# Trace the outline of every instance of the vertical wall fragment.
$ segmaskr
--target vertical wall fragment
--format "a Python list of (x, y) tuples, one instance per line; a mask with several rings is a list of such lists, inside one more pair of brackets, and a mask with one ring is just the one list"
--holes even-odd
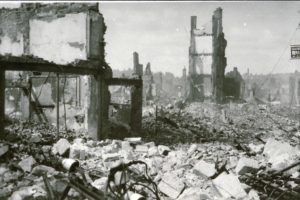
[(4, 128), (5, 122), (4, 124), (5, 117), (5, 113), (4, 115), (5, 111), (5, 72), (4, 70), (0, 70), (0, 139), (3, 139), (5, 135), (4, 134)]
[(133, 75), (139, 77), (137, 78), (142, 78), (143, 74), (143, 65), (139, 63), (139, 56), (137, 52), (134, 52), (133, 55), (133, 63), (134, 71)]
[(202, 75), (197, 73), (197, 69), (196, 69), (198, 62), (202, 60), (200, 59), (199, 61), (199, 56), (196, 50), (196, 41), (195, 36), (196, 38), (195, 32), (197, 29), (197, 17), (195, 16), (191, 16), (191, 24), (190, 37), (189, 58), (189, 71), (188, 78), (189, 82), (188, 93), (188, 100), (191, 101), (201, 101), (204, 99), (203, 80)]
[(225, 49), (227, 45), (227, 42), (224, 37), (222, 22), (222, 10), (221, 8), (217, 8), (214, 12), (212, 19), (212, 27), (213, 39), (212, 43), (213, 47), (212, 72), (212, 78), (213, 100), (218, 103), (222, 103), (223, 99), (224, 75), (227, 62), (225, 55)]
[[(142, 126), (142, 115), (143, 95), (143, 84), (142, 84), (139, 86), (132, 87), (131, 94), (131, 120), (130, 125), (133, 132), (136, 133), (141, 130)], [(137, 52), (134, 52), (133, 55), (133, 67), (134, 69), (133, 76), (135, 76), (139, 79), (142, 79), (143, 75), (143, 65), (139, 63), (139, 56)]]
[(146, 102), (150, 100), (153, 100), (154, 96), (154, 90), (153, 86), (154, 84), (153, 75), (151, 71), (151, 66), (149, 62), (148, 62), (146, 66), (145, 71), (143, 78), (145, 94), (145, 100)]
[(194, 30), (197, 29), (197, 16), (191, 16), (191, 22), (190, 39), (189, 56), (189, 75), (196, 74), (196, 61), (195, 57), (196, 51), (196, 42), (195, 37)]

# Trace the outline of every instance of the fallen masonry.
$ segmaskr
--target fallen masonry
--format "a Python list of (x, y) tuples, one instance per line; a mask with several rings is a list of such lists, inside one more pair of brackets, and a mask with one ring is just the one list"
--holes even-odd
[[(206, 105), (206, 111), (201, 111), (203, 104), (194, 103), (180, 112), (186, 119), (179, 117), (178, 121), (173, 113), (177, 113), (176, 109), (165, 110), (165, 117), (172, 116), (172, 120), (178, 125), (178, 129), (172, 125), (159, 122), (157, 126), (157, 130), (167, 134), (143, 138), (137, 137), (129, 137), (122, 140), (108, 139), (94, 142), (85, 132), (75, 138), (76, 132), (60, 132), (58, 136), (55, 129), (48, 125), (27, 123), (16, 121), (7, 126), (8, 137), (0, 142), (2, 149), (0, 169), (0, 192), (1, 198), (19, 199), (49, 197), (52, 193), (56, 197), (61, 197), (68, 184), (80, 183), (82, 187), (79, 192), (73, 189), (68, 192), (68, 198), (79, 199), (82, 194), (94, 193), (98, 195), (110, 196), (113, 200), (117, 196), (122, 196), (155, 199), (220, 199), (233, 198), (237, 199), (266, 198), (298, 199), (300, 190), (299, 154), (300, 150), (294, 143), (295, 137), (291, 140), (289, 135), (278, 135), (277, 125), (293, 130), (297, 127), (297, 123), (275, 114), (272, 115), (273, 120), (257, 115), (254, 109), (252, 118), (257, 118), (257, 123), (252, 126), (245, 124), (249, 119), (249, 113), (243, 115), (243, 109), (227, 111), (227, 115), (232, 118), (234, 123), (224, 123), (218, 116), (222, 111), (216, 107)], [(190, 136), (197, 133), (197, 129), (200, 133), (191, 144), (187, 142), (178, 143), (183, 140), (182, 134), (186, 133)], [(203, 131), (213, 134), (227, 134), (228, 139), (207, 138)], [(157, 138), (173, 133), (173, 144), (164, 139), (159, 142)], [(33, 136), (27, 134), (33, 126), (37, 127), (33, 134), (35, 139), (29, 140)], [(213, 111), (211, 115), (206, 115), (209, 108)], [(85, 184), (95, 188), (90, 190)], [(173, 132), (164, 132), (167, 128)], [(245, 134), (247, 137), (238, 137)], [(206, 142), (200, 140), (206, 138)], [(274, 119), (278, 120), (275, 125)], [(119, 191), (127, 191), (123, 193)]]

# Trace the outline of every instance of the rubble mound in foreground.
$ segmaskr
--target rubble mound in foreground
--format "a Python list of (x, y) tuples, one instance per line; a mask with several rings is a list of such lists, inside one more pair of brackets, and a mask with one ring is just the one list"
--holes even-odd
[[(123, 197), (131, 199), (145, 197), (149, 199), (157, 199), (156, 191), (160, 199), (299, 199), (299, 161), (300, 149), (294, 144), (299, 142), (297, 122), (272, 113), (267, 110), (260, 110), (250, 106), (244, 107), (237, 105), (233, 108), (226, 107), (218, 108), (212, 106), (211, 110), (215, 110), (215, 113), (210, 111), (202, 105), (193, 105), (181, 111), (183, 115), (191, 116), (190, 123), (201, 124), (205, 129), (217, 134), (221, 132), (227, 133), (231, 139), (204, 141), (190, 140), (191, 143), (181, 142), (174, 140), (180, 138), (182, 126), (186, 121), (174, 119), (165, 114), (163, 119), (173, 119), (170, 121), (161, 120), (162, 126), (181, 131), (175, 133), (170, 131), (170, 135), (179, 134), (172, 139), (174, 144), (165, 145), (155, 142), (156, 138), (152, 136), (153, 142), (139, 138), (126, 138), (122, 140), (115, 140), (93, 141), (83, 135), (77, 135), (73, 133), (62, 133), (58, 137), (53, 129), (37, 125), (33, 132), (31, 127), (24, 124), (19, 127), (15, 124), (7, 128), (11, 131), (10, 140), (1, 141), (0, 150), (0, 196), (4, 199), (28, 199), (47, 199), (49, 195), (43, 176), (46, 175), (55, 196), (61, 196), (70, 178), (70, 172), (63, 168), (61, 160), (70, 159), (79, 161), (80, 166), (90, 179), (84, 180), (90, 185), (107, 195), (108, 198), (116, 199), (112, 192), (119, 194), (116, 189), (129, 187)], [(121, 173), (116, 173), (111, 177), (112, 170), (133, 161), (140, 161), (146, 164), (147, 172), (145, 176), (145, 166), (141, 164), (128, 168)], [(143, 187), (132, 187), (133, 183), (144, 183), (136, 178), (146, 176), (153, 191)], [(72, 189), (68, 193), (68, 199), (82, 199), (81, 194)], [(107, 189), (108, 180), (113, 180), (112, 190)], [(173, 116), (178, 112), (171, 109), (165, 112)], [(249, 134), (242, 139), (242, 134)], [(151, 119), (150, 115), (143, 120)], [(195, 125), (187, 125), (188, 128)], [(150, 134), (152, 129), (148, 129)], [(202, 108), (203, 112), (199, 112)]]

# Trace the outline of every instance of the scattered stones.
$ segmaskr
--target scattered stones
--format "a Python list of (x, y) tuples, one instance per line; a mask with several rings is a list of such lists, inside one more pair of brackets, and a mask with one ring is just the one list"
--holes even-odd
[(28, 198), (43, 198), (47, 197), (47, 193), (42, 187), (35, 185), (33, 186), (25, 187), (21, 188), (13, 193), (9, 200), (20, 200)]
[(262, 153), (264, 148), (264, 144), (254, 145), (256, 144), (250, 143), (248, 146), (250, 150), (256, 153)]
[[(270, 131), (274, 128), (274, 124), (265, 124), (263, 119), (258, 120), (256, 115), (247, 115), (246, 121), (244, 116), (233, 117), (231, 111), (226, 110), (225, 120), (220, 122), (220, 112), (212, 111), (208, 108), (203, 108), (201, 112), (194, 108), (190, 111), (197, 117), (193, 118), (183, 110), (179, 112), (174, 109), (174, 113), (164, 113), (164, 119), (169, 119), (168, 125), (158, 122), (158, 130), (168, 136), (168, 142), (177, 144), (167, 146), (165, 141), (156, 140), (152, 137), (143, 139), (150, 142), (153, 138), (155, 142), (143, 143), (141, 138), (127, 138), (123, 141), (109, 139), (102, 141), (97, 141), (90, 140), (86, 137), (73, 139), (69, 136), (54, 137), (53, 141), (57, 141), (52, 147), (51, 142), (43, 143), (47, 139), (42, 132), (35, 130), (33, 134), (22, 133), (22, 137), (26, 136), (27, 143), (16, 143), (12, 145), (0, 144), (0, 153), (2, 146), (7, 146), (3, 155), (14, 156), (11, 161), (17, 163), (25, 157), (19, 164), (23, 171), (32, 173), (24, 173), (11, 163), (0, 165), (0, 197), (14, 196), (16, 198), (32, 198), (32, 193), (27, 189), (23, 189), (31, 185), (44, 186), (41, 175), (47, 173), (54, 191), (59, 194), (67, 187), (64, 181), (68, 175), (62, 171), (58, 172), (60, 165), (53, 164), (52, 159), (65, 157), (69, 151), (69, 158), (79, 160), (81, 166), (87, 170), (95, 171), (96, 175), (92, 177), (91, 183), (96, 188), (103, 191), (106, 189), (108, 179), (106, 175), (112, 167), (135, 160), (140, 160), (146, 162), (148, 166), (148, 174), (157, 184), (160, 192), (169, 197), (163, 199), (195, 200), (224, 199), (232, 198), (239, 199), (245, 198), (257, 200), (261, 194), (260, 190), (256, 188), (259, 193), (251, 186), (242, 180), (243, 175), (250, 173), (256, 173), (260, 165), (264, 167), (267, 162), (271, 163), (273, 169), (281, 169), (297, 158), (299, 149), (293, 147), (293, 143), (282, 142), (280, 136), (286, 132)], [(249, 155), (242, 149), (235, 149), (230, 142), (223, 142), (222, 137), (229, 138), (235, 134), (242, 138), (239, 142), (256, 154)], [(210, 177), (216, 174), (215, 163), (223, 163), (228, 160), (226, 167), (230, 174), (224, 172), (211, 181)], [(122, 177), (120, 172), (113, 178), (117, 184), (123, 184), (132, 178), (131, 176)], [(250, 133), (258, 133), (266, 144), (257, 144)], [(129, 198), (147, 198), (144, 193), (127, 194)], [(209, 141), (201, 143), (205, 135), (217, 138), (213, 143)], [(288, 180), (288, 185), (293, 188), (297, 188), (299, 184)], [(266, 139), (272, 132), (281, 142), (271, 139)], [(80, 198), (80, 194), (70, 191), (69, 196)], [(286, 130), (294, 130), (293, 124), (288, 126), (280, 126)], [(296, 170), (291, 177), (298, 179), (300, 174)], [(249, 130), (249, 122), (255, 122), (253, 130)], [(143, 166), (139, 166), (136, 171), (143, 172)], [(25, 161), (29, 154), (32, 159)], [(160, 127), (168, 127), (161, 131)], [(235, 127), (231, 126), (233, 119)], [(45, 159), (38, 159), (41, 155)], [(53, 156), (50, 151), (58, 156)], [(174, 134), (170, 138), (168, 134)], [(249, 144), (245, 141), (254, 142)], [(212, 192), (215, 188), (217, 193)], [(181, 143), (183, 136), (185, 140)], [(187, 140), (189, 144), (183, 143)], [(261, 155), (263, 150), (265, 156)]]
[(197, 150), (198, 146), (197, 144), (192, 144), (188, 150), (187, 154), (188, 152), (188, 155), (191, 155)]
[(75, 143), (70, 146), (69, 157), (70, 158), (84, 160), (86, 157), (88, 150), (89, 147), (86, 146), (81, 143)]
[[(272, 138), (269, 138), (266, 143), (264, 149), (263, 154), (267, 156), (268, 158), (268, 162), (272, 164), (272, 168), (278, 170), (282, 169), (290, 165), (298, 160), (300, 156), (300, 151), (296, 148), (285, 142), (278, 141)], [(295, 172), (298, 168), (299, 167), (296, 167), (289, 171), (291, 173)]]

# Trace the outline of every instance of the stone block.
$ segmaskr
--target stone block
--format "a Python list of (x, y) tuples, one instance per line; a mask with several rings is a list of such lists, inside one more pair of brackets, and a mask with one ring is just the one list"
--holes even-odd
[(89, 148), (80, 143), (75, 143), (71, 145), (70, 148), (69, 154), (69, 158), (75, 159), (79, 159), (84, 160), (86, 158), (86, 154), (87, 154)]
[(33, 133), (30, 138), (30, 142), (33, 143), (38, 143), (42, 141), (42, 135), (39, 133)]
[(29, 172), (31, 171), (33, 166), (36, 162), (34, 158), (31, 156), (28, 157), (23, 159), (18, 163), (18, 164), (22, 169), (24, 172)]
[(55, 154), (64, 155), (69, 150), (71, 145), (68, 141), (69, 140), (67, 140), (63, 138), (61, 138), (58, 142), (53, 145), (52, 149), (52, 153)]
[(155, 143), (153, 142), (150, 142), (143, 144), (148, 147), (148, 148), (155, 147)]
[(173, 199), (175, 199), (181, 194), (185, 187), (183, 182), (176, 176), (172, 174), (167, 174), (164, 176), (163, 177), (158, 186), (158, 189), (163, 193), (169, 197), (170, 197)]
[(213, 184), (216, 188), (219, 193), (221, 194), (224, 199), (232, 197), (236, 199), (241, 199), (246, 197), (247, 195), (247, 194), (242, 187), (242, 186), (237, 176), (236, 176), (232, 174), (226, 174), (224, 171), (223, 173), (213, 180)]
[(106, 177), (102, 177), (98, 179), (97, 178), (94, 182), (93, 180), (92, 186), (93, 186), (99, 190), (100, 190), (104, 191), (106, 188), (108, 178)]
[(124, 141), (127, 141), (132, 144), (141, 144), (142, 140), (141, 137), (132, 137), (128, 138), (124, 138)]
[(259, 165), (258, 161), (257, 161), (253, 159), (242, 157), (238, 162), (237, 166), (236, 167), (236, 174), (241, 175), (245, 174), (246, 173), (250, 173), (258, 171), (259, 167)]
[(34, 167), (31, 172), (31, 174), (37, 176), (42, 176), (44, 173), (53, 174), (57, 171), (53, 168), (48, 166), (43, 165), (39, 165), (35, 167)]
[(148, 156), (154, 156), (159, 155), (158, 149), (155, 145), (154, 147), (150, 147), (148, 150)]
[(135, 149), (136, 152), (144, 153), (148, 153), (148, 148), (149, 150), (148, 146), (144, 145), (137, 145)]
[[(267, 156), (268, 160), (268, 162), (272, 164), (272, 168), (276, 170), (279, 170), (284, 168), (292, 164), (298, 160), (299, 160), (300, 155), (300, 151), (296, 148), (285, 142), (278, 141), (272, 138), (269, 138), (265, 144), (263, 154)], [(298, 170), (299, 168), (300, 167), (296, 167), (286, 172), (288, 173), (292, 173)]]
[(120, 159), (120, 154), (116, 153), (105, 153), (107, 154), (103, 154), (102, 157), (104, 162), (108, 162), (115, 161)]
[(132, 149), (132, 147), (131, 147), (129, 142), (127, 141), (122, 141), (121, 146), (122, 150), (123, 150), (127, 151)]
[(215, 165), (210, 163), (208, 163), (202, 160), (198, 161), (200, 162), (197, 162), (193, 169), (193, 172), (197, 175), (207, 178), (213, 176), (216, 172)]
[(9, 146), (5, 144), (0, 144), (0, 157), (6, 153), (8, 152), (9, 148)]

